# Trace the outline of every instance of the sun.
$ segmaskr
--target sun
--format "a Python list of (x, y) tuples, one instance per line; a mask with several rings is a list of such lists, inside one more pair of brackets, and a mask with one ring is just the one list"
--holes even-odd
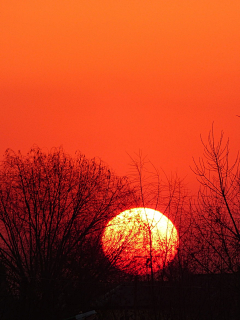
[(104, 253), (111, 263), (112, 263), (119, 269), (130, 274), (143, 275), (154, 273), (160, 270), (172, 260), (177, 252), (179, 241), (178, 233), (176, 228), (170, 220), (160, 212), (149, 208), (134, 208), (125, 211), (110, 220), (105, 229), (102, 238), (102, 245)]

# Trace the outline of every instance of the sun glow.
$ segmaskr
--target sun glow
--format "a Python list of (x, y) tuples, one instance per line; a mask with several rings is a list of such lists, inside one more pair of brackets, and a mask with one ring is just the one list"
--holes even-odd
[(102, 239), (103, 250), (107, 258), (119, 269), (128, 273), (141, 275), (150, 274), (151, 271), (156, 272), (168, 264), (174, 257), (177, 251), (179, 242), (177, 230), (173, 224), (168, 218), (158, 211), (147, 208), (136, 208), (124, 211), (109, 221), (105, 229)]

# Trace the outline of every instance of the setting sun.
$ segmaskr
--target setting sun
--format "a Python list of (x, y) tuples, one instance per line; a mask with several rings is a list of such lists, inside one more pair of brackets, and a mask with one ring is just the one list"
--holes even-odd
[(177, 251), (179, 239), (177, 231), (174, 225), (168, 218), (158, 211), (147, 208), (132, 208), (134, 209), (124, 211), (109, 221), (105, 229), (102, 239), (103, 250), (108, 259), (119, 269), (127, 273), (140, 275), (151, 274), (151, 268), (154, 273), (160, 270), (173, 259)]

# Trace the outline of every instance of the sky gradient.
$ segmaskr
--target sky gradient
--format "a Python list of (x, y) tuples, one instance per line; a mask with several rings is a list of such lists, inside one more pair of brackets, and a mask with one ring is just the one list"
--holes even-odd
[(158, 169), (164, 169), (167, 173), (176, 172), (192, 186), (195, 179), (189, 168), (192, 163), (192, 157), (198, 158), (202, 153), (200, 133), (205, 140), (213, 122), (217, 133), (223, 130), (230, 139), (230, 149), (235, 156), (239, 147), (239, 141), (240, 107), (240, 0), (207, 1), (115, 0), (102, 1), (62, 0), (7, 0), (0, 3), (0, 156), (8, 147), (25, 153), (35, 144), (44, 149), (62, 146), (71, 156), (78, 149), (88, 157), (101, 157), (117, 174), (124, 175), (128, 173), (130, 160), (129, 156), (142, 151)]

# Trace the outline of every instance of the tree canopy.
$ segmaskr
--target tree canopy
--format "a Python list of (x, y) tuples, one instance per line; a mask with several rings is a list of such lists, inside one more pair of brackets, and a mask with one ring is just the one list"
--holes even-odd
[(26, 319), (46, 316), (50, 319), (59, 316), (59, 312), (64, 312), (70, 302), (72, 308), (84, 308), (89, 290), (89, 282), (93, 283), (106, 275), (108, 264), (101, 256), (100, 239), (104, 227), (109, 219), (134, 202), (134, 194), (126, 178), (119, 178), (103, 163), (95, 159), (88, 160), (84, 155), (78, 153), (74, 159), (68, 155), (61, 149), (54, 149), (50, 152), (46, 153), (36, 146), (25, 156), (7, 149), (0, 171), (0, 263), (4, 269), (8, 293), (15, 297), (15, 310)]

